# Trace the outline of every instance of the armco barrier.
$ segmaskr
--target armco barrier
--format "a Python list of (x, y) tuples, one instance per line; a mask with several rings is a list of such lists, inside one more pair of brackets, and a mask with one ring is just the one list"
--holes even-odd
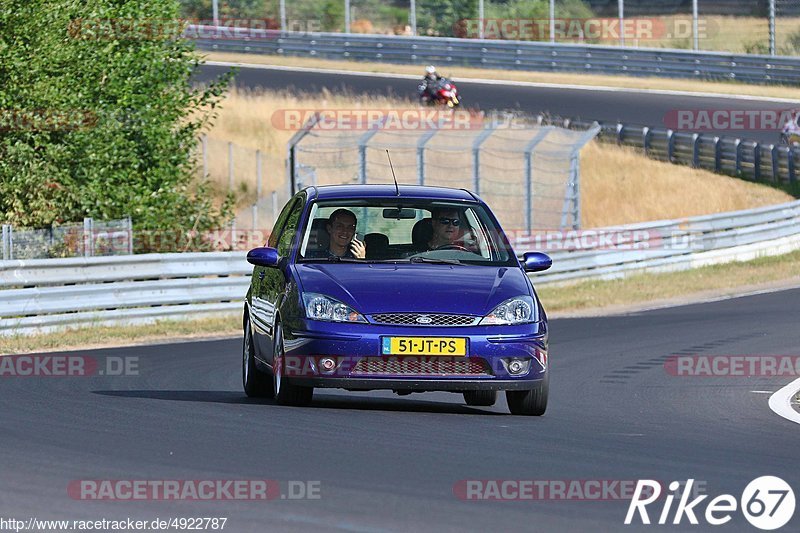
[[(207, 253), (161, 254), (0, 262), (0, 335), (26, 334), (65, 327), (95, 324), (143, 323), (166, 318), (176, 319), (240, 311), (252, 269), (242, 252), (214, 252)], [(578, 246), (566, 236), (573, 245), (557, 250), (544, 248), (553, 258), (553, 268), (532, 277), (537, 284), (593, 278), (615, 278), (642, 271), (668, 271), (789, 252), (800, 248), (800, 205), (800, 201), (736, 212), (589, 230), (583, 230), (630, 235), (630, 239), (624, 249)], [(519, 252), (543, 248), (535, 236), (516, 236), (515, 249)], [(664, 246), (667, 241), (680, 244)]]
[(595, 45), (555, 44), (529, 41), (491, 40), (328, 33), (283, 32), (276, 30), (250, 30), (242, 28), (190, 26), (185, 33), (196, 40), (199, 49), (219, 51), (407, 64), (431, 63), (442, 66), (466, 66), (495, 69), (585, 73), (739, 81), (762, 84), (797, 84), (800, 80), (800, 58), (794, 57), (701, 52), (673, 49), (611, 47)]
[(240, 310), (242, 299), (247, 289), (252, 268), (245, 260), (245, 252), (212, 252), (208, 253), (154, 254), (109, 257), (0, 261), (0, 335), (24, 334), (67, 326), (143, 323), (159, 319), (179, 319)]
[[(705, 169), (717, 173), (755, 181), (786, 185), (796, 183), (798, 168), (800, 164), (800, 149), (776, 143), (763, 143), (731, 137), (673, 131), (669, 129), (627, 124), (599, 123), (601, 130), (597, 140), (638, 148), (648, 157), (667, 162)], [(583, 120), (561, 119), (539, 115), (537, 119), (540, 124), (550, 124), (581, 130), (598, 123)]]

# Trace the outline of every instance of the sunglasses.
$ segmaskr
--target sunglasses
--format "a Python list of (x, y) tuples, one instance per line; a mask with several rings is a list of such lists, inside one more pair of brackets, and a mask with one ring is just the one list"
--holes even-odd
[(459, 226), (461, 221), (457, 218), (453, 218), (439, 217), (438, 219), (438, 223), (442, 225), (451, 225), (455, 227)]

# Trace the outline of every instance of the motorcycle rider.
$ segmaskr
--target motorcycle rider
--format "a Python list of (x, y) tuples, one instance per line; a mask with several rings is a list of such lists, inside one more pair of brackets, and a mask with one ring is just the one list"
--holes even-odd
[(435, 98), (437, 88), (444, 77), (439, 75), (433, 65), (429, 65), (425, 68), (426, 73), (422, 81), (419, 86), (420, 98), (426, 102), (434, 98)]
[(785, 144), (796, 144), (800, 138), (800, 109), (795, 109), (790, 112), (792, 116), (785, 124), (782, 131), (782, 139)]

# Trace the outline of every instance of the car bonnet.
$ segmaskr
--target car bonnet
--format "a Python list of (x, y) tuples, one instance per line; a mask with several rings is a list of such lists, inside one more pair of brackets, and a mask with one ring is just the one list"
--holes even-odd
[(365, 315), (390, 312), (449, 313), (482, 316), (507, 299), (522, 295), (531, 295), (530, 285), (520, 268), (489, 266), (424, 264), (338, 263), (307, 263), (295, 265), (301, 288), (305, 293), (318, 293), (340, 300)]

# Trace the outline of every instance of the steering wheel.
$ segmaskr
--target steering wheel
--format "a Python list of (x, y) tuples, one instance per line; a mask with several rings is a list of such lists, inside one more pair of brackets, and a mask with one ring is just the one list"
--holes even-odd
[(455, 244), (446, 244), (435, 248), (436, 251), (443, 250), (457, 250), (461, 251), (470, 252), (470, 250), (465, 247), (461, 245)]

